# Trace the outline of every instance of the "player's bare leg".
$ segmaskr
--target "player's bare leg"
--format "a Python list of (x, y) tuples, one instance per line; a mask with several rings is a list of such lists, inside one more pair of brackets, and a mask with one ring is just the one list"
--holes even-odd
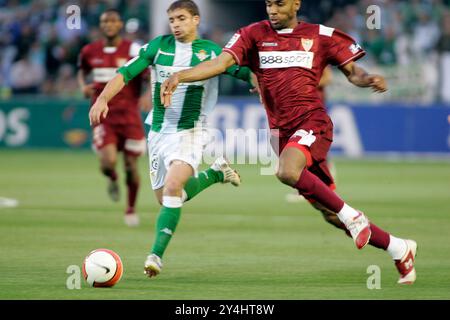
[(128, 191), (127, 204), (127, 208), (125, 212), (125, 223), (131, 227), (139, 225), (139, 218), (135, 210), (135, 206), (139, 188), (140, 183), (140, 179), (138, 169), (138, 157), (135, 155), (129, 154), (125, 152), (124, 155), (124, 161), (126, 176), (126, 183)]
[[(165, 180), (165, 187), (154, 190), (155, 196), (162, 207), (157, 224), (157, 236), (151, 253), (147, 258), (144, 269), (146, 274), (150, 277), (156, 276), (162, 270), (162, 262), (161, 257), (166, 248), (178, 221), (175, 209), (164, 208), (168, 206), (167, 201), (169, 197), (181, 206), (186, 201), (190, 200), (212, 185), (218, 183), (229, 183), (235, 186), (239, 186), (241, 181), (238, 172), (230, 167), (229, 162), (223, 157), (218, 157), (210, 168), (198, 173), (198, 177), (193, 177), (193, 170), (191, 166), (179, 160), (175, 160), (171, 165)], [(169, 210), (172, 211), (170, 217)]]
[[(372, 233), (369, 244), (377, 248), (387, 251), (394, 261), (396, 267), (400, 275), (398, 282), (400, 284), (413, 284), (416, 278), (416, 272), (414, 266), (415, 258), (417, 251), (417, 243), (412, 240), (397, 238), (370, 222), (370, 226)], [(324, 206), (317, 202), (311, 202), (311, 205), (322, 213), (323, 217), (327, 222), (336, 227), (345, 231), (347, 235), (351, 236), (343, 223), (339, 219), (336, 213), (328, 209)]]
[(182, 203), (182, 195), (184, 186), (188, 180), (194, 173), (194, 169), (190, 165), (183, 161), (179, 160), (174, 160), (170, 165), (165, 179), (162, 198), (162, 205), (156, 224), (156, 237), (150, 254), (147, 258), (144, 265), (144, 271), (147, 276), (152, 277), (158, 275), (161, 271), (162, 267), (162, 263), (161, 259), (167, 247), (180, 219)]
[(98, 152), (100, 163), (102, 173), (109, 179), (108, 188), (108, 193), (111, 199), (116, 202), (120, 199), (119, 189), (118, 182), (118, 176), (115, 169), (117, 161), (117, 148), (115, 144), (109, 144), (98, 150)]
[(293, 147), (286, 147), (280, 155), (279, 166), (276, 176), (283, 183), (291, 186), (297, 189), (305, 197), (319, 202), (331, 211), (336, 212), (339, 219), (344, 224), (351, 234), (358, 249), (363, 248), (369, 241), (371, 234), (368, 220), (363, 213), (356, 210), (348, 205), (324, 183), (316, 176), (306, 169), (307, 160), (305, 152)]
[(160, 205), (162, 205), (163, 193), (163, 188), (159, 188), (159, 189), (154, 190), (154, 193), (156, 198)]

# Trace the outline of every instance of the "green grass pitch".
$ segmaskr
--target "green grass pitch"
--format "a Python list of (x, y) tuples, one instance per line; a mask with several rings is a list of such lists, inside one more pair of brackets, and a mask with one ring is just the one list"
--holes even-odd
[[(260, 176), (258, 166), (238, 166), (244, 183), (238, 189), (228, 185), (215, 185), (184, 206), (181, 221), (164, 258), (164, 270), (158, 278), (148, 279), (143, 275), (143, 262), (152, 244), (158, 207), (149, 185), (145, 157), (140, 162), (142, 185), (139, 197), (138, 208), (142, 223), (138, 228), (130, 229), (123, 224), (123, 215), (125, 190), (122, 183), (122, 199), (119, 204), (110, 202), (106, 194), (106, 182), (99, 173), (96, 157), (90, 152), (15, 151), (1, 150), (0, 155), (0, 197), (19, 199), (19, 206), (15, 208), (0, 208), (0, 299), (262, 299), (450, 299), (450, 163), (445, 161), (356, 161), (336, 159), (338, 191), (346, 201), (365, 212), (373, 222), (396, 235), (415, 239), (419, 246), (416, 265), (418, 280), (414, 286), (397, 286), (398, 275), (388, 253), (369, 247), (358, 252), (351, 240), (340, 231), (325, 223), (320, 214), (305, 203), (292, 204), (285, 202), (285, 194), (291, 190), (277, 181), (274, 176)], [(81, 290), (66, 289), (67, 269), (70, 265), (81, 266), (83, 259), (91, 250), (102, 247), (112, 249), (120, 255), (124, 264), (124, 277), (114, 288), (89, 288), (82, 278)], [(381, 289), (368, 290), (366, 283), (370, 275), (366, 270), (372, 264), (381, 268)]]

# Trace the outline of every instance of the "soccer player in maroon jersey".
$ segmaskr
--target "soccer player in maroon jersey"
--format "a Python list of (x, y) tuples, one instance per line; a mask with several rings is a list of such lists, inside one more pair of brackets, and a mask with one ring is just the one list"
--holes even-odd
[(412, 284), (416, 278), (414, 263), (417, 246), (416, 241), (397, 238), (384, 231), (369, 221), (362, 212), (353, 208), (343, 201), (333, 190), (333, 180), (325, 162), (333, 137), (333, 125), (319, 96), (317, 88), (323, 69), (330, 64), (338, 67), (352, 84), (359, 87), (369, 87), (375, 92), (383, 92), (388, 89), (385, 80), (381, 75), (369, 74), (354, 62), (365, 54), (364, 50), (348, 35), (336, 29), (321, 25), (302, 22), (297, 20), (297, 13), (301, 5), (301, 0), (265, 0), (268, 19), (242, 28), (234, 35), (217, 58), (200, 64), (193, 68), (173, 74), (161, 87), (161, 98), (165, 106), (170, 106), (172, 93), (179, 83), (197, 81), (209, 78), (221, 73), (228, 67), (235, 63), (248, 66), (257, 75), (260, 92), (267, 115), (272, 134), (272, 146), (279, 155), (279, 167), (276, 175), (281, 182), (295, 188), (306, 198), (312, 200), (329, 214), (327, 221), (344, 230), (352, 237), (359, 250), (368, 244), (385, 250), (391, 255), (400, 274), (399, 284)]
[[(146, 151), (145, 133), (139, 107), (150, 109), (150, 90), (145, 94), (141, 96), (141, 89), (146, 83), (146, 75), (144, 74), (133, 79), (110, 103), (110, 109), (108, 117), (103, 119), (101, 123), (93, 126), (93, 145), (99, 156), (101, 171), (109, 179), (108, 192), (113, 201), (119, 201), (118, 175), (115, 170), (119, 151), (123, 151), (128, 196), (125, 217), (125, 223), (130, 226), (135, 226), (139, 224), (139, 219), (135, 207), (140, 181), (138, 171), (137, 158)], [(100, 28), (104, 38), (91, 43), (83, 47), (79, 56), (79, 64), (78, 80), (82, 91), (85, 96), (91, 98), (92, 106), (108, 81), (116, 75), (116, 70), (129, 60), (137, 55), (140, 49), (139, 45), (121, 37), (120, 33), (123, 26), (120, 14), (117, 10), (109, 9), (100, 16)], [(87, 83), (88, 75), (92, 75), (92, 83)]]

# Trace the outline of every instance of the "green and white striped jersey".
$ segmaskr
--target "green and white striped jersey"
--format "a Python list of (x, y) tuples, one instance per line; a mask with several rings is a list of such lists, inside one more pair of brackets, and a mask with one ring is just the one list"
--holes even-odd
[[(161, 104), (160, 95), (161, 84), (175, 72), (190, 68), (200, 63), (214, 58), (222, 52), (222, 48), (212, 41), (201, 39), (197, 39), (190, 43), (183, 43), (176, 40), (173, 35), (166, 35), (155, 38), (141, 48), (138, 56), (130, 60), (122, 67), (118, 69), (127, 83), (149, 66), (154, 67), (152, 74), (154, 78), (153, 93), (153, 109), (147, 118), (146, 122), (151, 119), (151, 130), (163, 133), (172, 133), (192, 128), (205, 124), (208, 115), (216, 104), (218, 95), (218, 76), (207, 80), (189, 83), (180, 83), (172, 96), (172, 104), (167, 109)], [(249, 82), (251, 73), (248, 68), (240, 68), (236, 64), (228, 69), (226, 73)]]

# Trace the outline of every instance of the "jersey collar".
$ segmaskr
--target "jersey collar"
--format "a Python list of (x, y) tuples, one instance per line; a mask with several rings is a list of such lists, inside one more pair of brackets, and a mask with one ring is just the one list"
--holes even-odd
[(275, 31), (279, 34), (287, 34), (292, 33), (294, 29), (290, 28), (284, 28), (286, 29), (276, 30)]
[[(278, 34), (290, 34), (294, 32), (302, 23), (301, 21), (298, 21), (298, 23), (296, 27), (294, 28), (287, 28), (279, 30), (275, 30), (274, 28), (274, 31)], [(270, 26), (270, 21), (269, 24)]]

